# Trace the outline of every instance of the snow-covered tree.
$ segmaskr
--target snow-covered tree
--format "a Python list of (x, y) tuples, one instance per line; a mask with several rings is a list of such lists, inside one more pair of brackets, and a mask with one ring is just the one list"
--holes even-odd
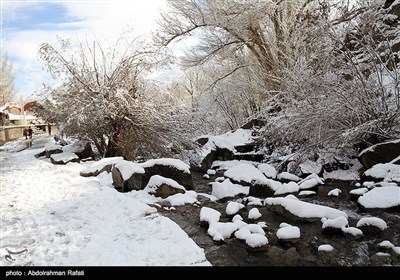
[(153, 93), (143, 77), (143, 73), (154, 63), (157, 56), (137, 40), (126, 42), (121, 37), (114, 46), (105, 49), (98, 41), (74, 44), (67, 40), (60, 39), (60, 46), (57, 48), (49, 44), (43, 44), (40, 49), (40, 56), (47, 64), (48, 71), (56, 78), (63, 81), (63, 85), (55, 88), (48, 87), (44, 90), (50, 94), (52, 102), (56, 106), (52, 109), (65, 134), (83, 139), (90, 140), (96, 147), (101, 156), (109, 157), (114, 156), (123, 156), (130, 159), (140, 156), (144, 157), (159, 153), (164, 153), (170, 151), (171, 145), (179, 142), (171, 114), (173, 109), (158, 103), (157, 95)]
[(15, 87), (14, 81), (15, 83), (15, 77), (12, 65), (8, 58), (7, 54), (2, 51), (1, 50), (0, 57), (0, 94), (1, 92), (0, 98), (4, 100), (3, 101), (4, 103), (9, 102), (14, 100), (15, 95), (16, 91), (14, 85)]

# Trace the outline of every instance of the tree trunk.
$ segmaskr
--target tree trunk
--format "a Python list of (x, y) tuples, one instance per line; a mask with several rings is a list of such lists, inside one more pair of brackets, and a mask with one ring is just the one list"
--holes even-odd
[(121, 122), (117, 122), (113, 124), (114, 132), (110, 138), (105, 155), (106, 158), (111, 157), (123, 156), (121, 147), (120, 146), (122, 133), (123, 131), (123, 126)]

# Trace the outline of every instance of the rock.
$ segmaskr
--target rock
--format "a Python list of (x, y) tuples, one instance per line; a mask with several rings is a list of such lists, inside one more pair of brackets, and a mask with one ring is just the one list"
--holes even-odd
[(251, 120), (245, 124), (240, 128), (245, 129), (253, 129), (255, 127), (260, 127), (258, 128), (265, 126), (266, 122), (266, 121), (258, 119), (254, 119), (252, 120)]
[(176, 168), (174, 166), (158, 164), (157, 163), (151, 166), (146, 166), (144, 167), (145, 171), (145, 175), (143, 178), (142, 186), (146, 186), (150, 180), (151, 176), (158, 175), (163, 177), (172, 179), (181, 185), (185, 187), (186, 190), (194, 190), (193, 181), (192, 175)]
[(35, 158), (38, 158), (46, 156), (46, 150), (42, 150), (44, 151), (39, 152), (41, 153), (35, 154)]
[(170, 196), (180, 193), (182, 194), (186, 192), (185, 191), (181, 189), (178, 189), (168, 184), (164, 183), (160, 184), (162, 185), (157, 186), (157, 188), (154, 192), (150, 193), (157, 197), (163, 198), (164, 199)]
[(65, 165), (71, 162), (75, 162), (79, 163), (80, 161), (79, 157), (76, 154), (72, 153), (58, 153), (56, 154), (52, 154), (50, 157), (52, 163), (58, 165)]
[(46, 146), (45, 150), (45, 154), (46, 158), (50, 158), (50, 156), (54, 154), (58, 154), (63, 152), (63, 150), (62, 146), (58, 145), (52, 145), (50, 146)]
[(125, 160), (121, 157), (114, 157), (112, 158), (105, 158), (95, 163), (91, 166), (80, 172), (80, 176), (85, 177), (95, 177), (104, 172), (110, 173), (111, 172), (114, 165), (119, 162)]
[(79, 141), (75, 143), (74, 143), (71, 148), (71, 151), (75, 153), (79, 158), (81, 160), (89, 158), (94, 159), (94, 153), (91, 146), (89, 142)]
[(111, 171), (112, 173), (113, 185), (118, 191), (123, 192), (129, 192), (135, 190), (142, 190), (145, 186), (143, 183), (144, 174), (137, 173), (133, 173), (133, 174), (128, 180), (124, 181), (123, 177), (119, 169), (114, 165), (112, 165)]
[(204, 157), (200, 164), (200, 166), (190, 166), (194, 169), (198, 169), (198, 170), (203, 172), (207, 172), (207, 170), (211, 169), (213, 162), (218, 160), (221, 161), (226, 161), (233, 160), (235, 157), (234, 153), (230, 150), (225, 148), (220, 148), (216, 147), (216, 148), (210, 151), (208, 155)]
[(268, 186), (267, 185), (256, 184), (250, 186), (249, 195), (249, 196), (260, 197), (267, 198), (265, 197), (270, 197), (274, 196), (275, 191), (273, 190)]
[[(387, 142), (372, 146), (366, 149), (360, 153), (358, 159), (364, 167), (364, 168), (369, 169), (375, 165), (381, 163), (388, 163), (400, 156), (400, 140), (393, 141)], [(398, 161), (394, 163), (399, 163)]]

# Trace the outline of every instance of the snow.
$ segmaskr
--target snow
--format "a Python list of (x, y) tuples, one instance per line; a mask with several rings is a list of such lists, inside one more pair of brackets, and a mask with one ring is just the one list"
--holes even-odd
[(243, 221), (243, 219), (241, 215), (237, 214), (232, 218), (232, 222), (234, 222), (238, 220), (239, 221)]
[(365, 172), (364, 175), (367, 176), (385, 181), (385, 182), (389, 182), (396, 178), (400, 178), (400, 165), (399, 165), (388, 163), (384, 164), (379, 164), (375, 165), (370, 169)]
[(362, 195), (368, 192), (370, 190), (367, 188), (360, 188), (356, 189), (352, 190), (351, 189), (350, 194), (357, 195), (361, 196)]
[(238, 213), (241, 209), (245, 208), (245, 206), (243, 204), (235, 202), (229, 202), (226, 207), (226, 214), (229, 215), (234, 215)]
[(282, 227), (278, 230), (276, 236), (280, 239), (288, 240), (289, 239), (299, 239), (301, 236), (300, 230), (298, 227), (292, 226), (286, 226)]
[(384, 241), (378, 244), (378, 246), (389, 249), (393, 248), (394, 246), (391, 242), (386, 240), (387, 241)]
[(329, 252), (333, 251), (334, 249), (331, 245), (327, 244), (323, 245), (321, 245), (318, 247), (318, 251)]
[(102, 159), (101, 160), (82, 170), (82, 173), (88, 174), (89, 173), (96, 173), (102, 170), (105, 166), (109, 165), (113, 165), (119, 162), (125, 160), (121, 157), (114, 157), (110, 158), (106, 158)]
[(263, 206), (263, 203), (261, 199), (256, 197), (252, 197), (250, 196), (243, 199), (243, 201), (249, 206)]
[(324, 179), (329, 179), (341, 181), (355, 181), (360, 180), (360, 176), (357, 170), (352, 170), (337, 170), (330, 172), (328, 172), (324, 171), (323, 175)]
[(368, 217), (360, 219), (356, 226), (358, 227), (367, 226), (373, 226), (378, 228), (382, 230), (382, 231), (387, 229), (388, 228), (387, 223), (383, 220), (379, 218), (373, 217)]
[(268, 244), (268, 240), (266, 236), (265, 235), (257, 234), (251, 234), (246, 237), (246, 244), (252, 248), (255, 248), (264, 246)]
[(245, 164), (242, 164), (236, 165), (230, 168), (226, 171), (225, 170), (224, 176), (232, 179), (238, 182), (243, 181), (250, 184), (257, 184), (266, 185), (268, 182), (268, 180), (261, 171), (252, 165), (244, 163)]
[[(49, 159), (38, 160), (34, 156), (44, 143), (52, 141), (52, 137), (37, 136), (33, 148), (15, 153), (0, 151), (1, 165), (1, 200), (0, 207), (1, 217), (0, 266), (14, 265), (19, 266), (186, 266), (211, 265), (205, 257), (204, 251), (175, 223), (169, 219), (158, 214), (156, 209), (102, 184), (103, 180), (93, 177), (87, 178), (79, 176), (81, 171), (90, 166), (90, 163), (71, 163), (67, 165), (53, 165)], [(29, 252), (12, 264), (5, 260), (4, 248), (17, 249), (26, 244)]]
[(208, 174), (204, 174), (203, 177), (203, 178), (207, 180), (211, 178), (210, 177)]
[(398, 254), (399, 256), (400, 254), (400, 246), (397, 246), (397, 247), (391, 243), (392, 242), (385, 240), (387, 241), (384, 241), (378, 244), (378, 246), (388, 249), (392, 249), (394, 253)]
[(142, 167), (138, 164), (130, 161), (122, 160), (123, 161), (118, 161), (115, 165), (115, 166), (120, 172), (124, 181), (125, 181), (129, 180), (132, 176), (134, 174), (145, 174), (145, 171), (143, 167)]
[(246, 240), (247, 237), (252, 234), (256, 234), (265, 235), (265, 231), (258, 225), (254, 224), (250, 224), (240, 228), (239, 230), (234, 233), (235, 237), (242, 240)]
[(278, 177), (279, 180), (285, 180), (289, 181), (298, 182), (302, 179), (301, 178), (293, 174), (287, 172), (283, 172), (279, 174)]
[(220, 212), (214, 209), (207, 207), (202, 207), (201, 211), (200, 212), (200, 222), (207, 222), (210, 224), (214, 222), (218, 222), (220, 220), (221, 214)]
[(307, 196), (316, 195), (316, 192), (314, 191), (302, 191), (297, 195), (302, 196)]
[(299, 183), (299, 188), (302, 190), (309, 189), (313, 188), (319, 185), (320, 185), (320, 181), (317, 179), (313, 178), (311, 179), (310, 179), (301, 183), (300, 185)]
[(61, 153), (57, 154), (53, 154), (50, 156), (54, 161), (59, 162), (67, 163), (73, 160), (79, 160), (79, 157), (74, 153)]
[(242, 160), (232, 160), (230, 161), (214, 161), (211, 167), (213, 169), (218, 168), (218, 170), (227, 170), (237, 165), (244, 164), (249, 164), (257, 167), (258, 163), (250, 161)]
[(338, 197), (341, 193), (342, 191), (339, 189), (335, 189), (331, 190), (328, 194), (328, 196), (333, 196)]
[(143, 192), (145, 192), (151, 194), (155, 193), (158, 188), (159, 187), (163, 184), (169, 185), (170, 186), (176, 189), (183, 190), (185, 191), (185, 187), (182, 186), (175, 181), (171, 179), (163, 177), (158, 175), (155, 175), (151, 177), (147, 185), (144, 189)]
[(236, 151), (234, 147), (247, 144), (253, 142), (252, 130), (239, 129), (232, 132), (228, 132), (224, 134), (215, 136), (204, 136), (201, 138), (208, 137), (208, 141), (203, 147), (203, 155), (208, 153), (208, 151), (212, 150), (216, 147), (223, 149), (224, 148), (232, 151)]
[(297, 183), (293, 182), (289, 182), (289, 183), (286, 184), (286, 183), (281, 186), (274, 194), (276, 196), (285, 194), (290, 193), (294, 193), (299, 191), (299, 185)]
[(254, 208), (250, 210), (248, 214), (248, 218), (251, 220), (255, 220), (261, 218), (262, 216), (262, 215), (259, 210), (258, 208)]
[(197, 193), (193, 191), (187, 191), (184, 194), (180, 193), (173, 195), (170, 196), (165, 199), (166, 200), (172, 205), (170, 206), (182, 206), (188, 204), (193, 204), (197, 202)]
[(348, 216), (345, 212), (332, 208), (326, 206), (318, 205), (288, 198), (268, 198), (264, 201), (266, 205), (280, 205), (292, 214), (298, 217), (303, 218), (327, 218), (334, 219), (340, 217), (344, 217), (347, 219)]
[(207, 175), (212, 176), (216, 175), (216, 170), (210, 169), (207, 171)]
[(268, 178), (272, 179), (276, 179), (277, 175), (277, 171), (276, 171), (275, 167), (269, 164), (259, 164), (258, 167), (258, 169)]
[(358, 199), (358, 203), (360, 203), (363, 207), (368, 208), (378, 208), (382, 209), (400, 206), (400, 187), (392, 186), (385, 187), (381, 187), (375, 188), (365, 194)]
[(343, 227), (342, 230), (345, 233), (352, 234), (350, 235), (356, 236), (363, 235), (363, 233), (360, 229), (353, 227)]
[(225, 177), (219, 177), (215, 179), (215, 182), (217, 182), (221, 183), (225, 181)]
[(168, 166), (176, 168), (176, 169), (184, 172), (185, 173), (190, 174), (190, 166), (182, 161), (177, 159), (173, 159), (164, 158), (160, 159), (153, 159), (146, 162), (139, 164), (144, 168), (148, 168), (152, 167), (156, 165)]
[(375, 254), (378, 256), (381, 257), (390, 257), (390, 254), (388, 253), (379, 252)]
[(229, 179), (226, 179), (225, 181), (221, 183), (217, 182), (212, 183), (212, 196), (215, 196), (218, 200), (221, 199), (225, 198), (234, 197), (241, 194), (246, 195), (250, 194), (249, 193), (250, 188), (249, 187), (245, 187), (237, 184), (233, 184)]
[(323, 223), (322, 227), (323, 229), (328, 228), (337, 228), (341, 229), (347, 226), (348, 225), (348, 221), (346, 217), (342, 216), (332, 219), (328, 219), (324, 222)]
[(238, 230), (238, 226), (234, 223), (230, 222), (226, 223), (216, 222), (212, 222), (209, 227), (207, 233), (212, 237), (214, 241), (223, 241), (223, 240), (231, 238), (234, 232)]
[(58, 144), (51, 143), (47, 143), (44, 148), (45, 148), (46, 151), (61, 150), (63, 150), (63, 146), (62, 146)]
[(307, 160), (299, 165), (300, 169), (303, 174), (314, 174), (312, 173), (319, 174), (322, 170), (322, 166), (320, 163), (314, 162), (310, 160)]

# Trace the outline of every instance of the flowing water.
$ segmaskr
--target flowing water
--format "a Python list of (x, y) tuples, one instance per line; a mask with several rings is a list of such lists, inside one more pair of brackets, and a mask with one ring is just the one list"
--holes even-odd
[[(206, 199), (202, 200), (200, 207), (189, 205), (179, 207), (174, 211), (162, 211), (164, 215), (169, 217), (182, 227), (195, 242), (204, 250), (209, 261), (215, 266), (400, 266), (400, 255), (394, 253), (392, 249), (385, 249), (377, 245), (386, 239), (396, 246), (400, 246), (400, 213), (395, 211), (383, 210), (371, 212), (366, 212), (358, 208), (356, 202), (352, 200), (349, 193), (351, 189), (349, 182), (331, 182), (319, 187), (317, 195), (300, 199), (307, 202), (329, 206), (347, 212), (350, 227), (355, 227), (358, 221), (364, 217), (377, 217), (385, 220), (389, 228), (383, 231), (375, 230), (366, 232), (360, 237), (355, 237), (351, 235), (322, 233), (322, 225), (321, 221), (310, 222), (287, 218), (264, 207), (258, 207), (263, 217), (258, 222), (265, 222), (267, 226), (265, 230), (269, 243), (266, 247), (255, 249), (250, 248), (242, 241), (235, 238), (228, 239), (223, 242), (214, 242), (207, 232), (207, 228), (200, 226), (199, 217), (200, 209), (204, 206), (216, 209), (222, 213), (221, 222), (226, 222), (230, 219), (224, 214), (227, 202), (211, 202)], [(301, 240), (293, 241), (281, 241), (276, 236), (276, 232), (282, 222), (288, 223), (301, 229)], [(199, 193), (211, 194), (211, 187), (209, 183), (214, 181), (215, 177), (208, 180), (203, 180), (203, 174), (193, 172), (195, 190)], [(318, 252), (318, 246), (328, 244), (334, 247), (334, 252)], [(246, 223), (255, 223), (247, 219), (248, 211), (253, 207), (248, 207), (240, 213)], [(343, 192), (337, 197), (328, 196), (329, 191), (338, 188)], [(375, 255), (379, 252), (389, 254), (381, 256)]]

